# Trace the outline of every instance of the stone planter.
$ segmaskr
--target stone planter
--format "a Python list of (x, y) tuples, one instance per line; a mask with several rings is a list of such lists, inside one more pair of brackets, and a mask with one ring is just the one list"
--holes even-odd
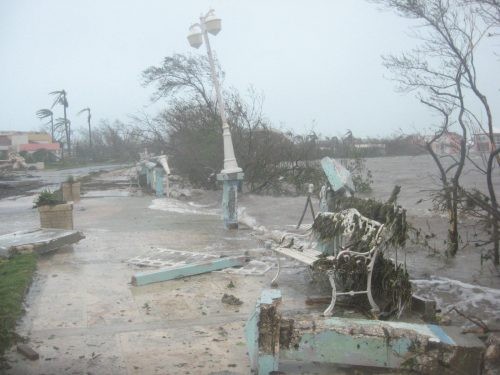
[(72, 182), (74, 183), (67, 182), (63, 182), (62, 184), (61, 191), (62, 189), (63, 200), (68, 201), (79, 202), (80, 200), (80, 189), (81, 183), (79, 182)]
[(38, 207), (40, 218), (40, 222), (41, 228), (73, 229), (73, 205), (70, 203), (64, 203), (66, 204), (51, 205), (53, 206), (47, 205)]

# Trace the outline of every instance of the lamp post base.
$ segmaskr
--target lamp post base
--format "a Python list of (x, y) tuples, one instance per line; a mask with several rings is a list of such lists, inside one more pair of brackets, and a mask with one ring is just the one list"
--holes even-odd
[(223, 217), (224, 225), (225, 229), (238, 229), (238, 210), (237, 199), (238, 187), (244, 176), (244, 172), (229, 173), (225, 173), (221, 172), (221, 173), (217, 175), (217, 180), (223, 182), (223, 197), (222, 201)]

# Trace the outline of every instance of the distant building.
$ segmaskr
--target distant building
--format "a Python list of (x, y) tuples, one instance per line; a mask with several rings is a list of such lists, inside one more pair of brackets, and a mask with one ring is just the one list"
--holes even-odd
[(54, 154), (55, 156), (60, 157), (61, 150), (58, 142), (54, 143), (50, 135), (44, 132), (31, 132), (9, 131), (0, 131), (0, 150), (3, 154), (10, 152), (26, 152), (30, 154), (40, 150), (46, 150)]
[[(477, 133), (473, 135), (473, 140), (474, 144), (473, 149), (479, 152), (490, 152), (492, 148), (490, 140), (489, 135), (483, 132), (484, 133)], [(500, 148), (500, 129), (493, 129), (493, 133), (494, 145), (493, 149)]]
[(445, 132), (435, 141), (433, 142), (431, 146), (434, 152), (439, 155), (445, 155), (456, 154), (460, 153), (462, 138), (463, 137), (454, 132)]
[(354, 143), (354, 148), (359, 151), (362, 155), (367, 156), (385, 156), (386, 154), (386, 144), (382, 143), (356, 143), (355, 145)]

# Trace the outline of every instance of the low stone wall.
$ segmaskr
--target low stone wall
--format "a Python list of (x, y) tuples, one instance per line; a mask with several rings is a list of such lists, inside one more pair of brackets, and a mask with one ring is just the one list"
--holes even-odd
[(38, 207), (39, 212), (40, 216), (40, 220), (41, 228), (50, 228), (69, 229), (73, 229), (73, 205), (69, 203), (50, 206), (44, 206)]

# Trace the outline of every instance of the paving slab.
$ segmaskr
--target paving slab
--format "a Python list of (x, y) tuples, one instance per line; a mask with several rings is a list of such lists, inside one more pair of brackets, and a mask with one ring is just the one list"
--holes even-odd
[(80, 232), (75, 230), (53, 229), (37, 229), (27, 230), (6, 234), (0, 236), (0, 257), (8, 258), (13, 254), (20, 252), (36, 252), (41, 254), (49, 252), (64, 246), (76, 243), (86, 237)]

